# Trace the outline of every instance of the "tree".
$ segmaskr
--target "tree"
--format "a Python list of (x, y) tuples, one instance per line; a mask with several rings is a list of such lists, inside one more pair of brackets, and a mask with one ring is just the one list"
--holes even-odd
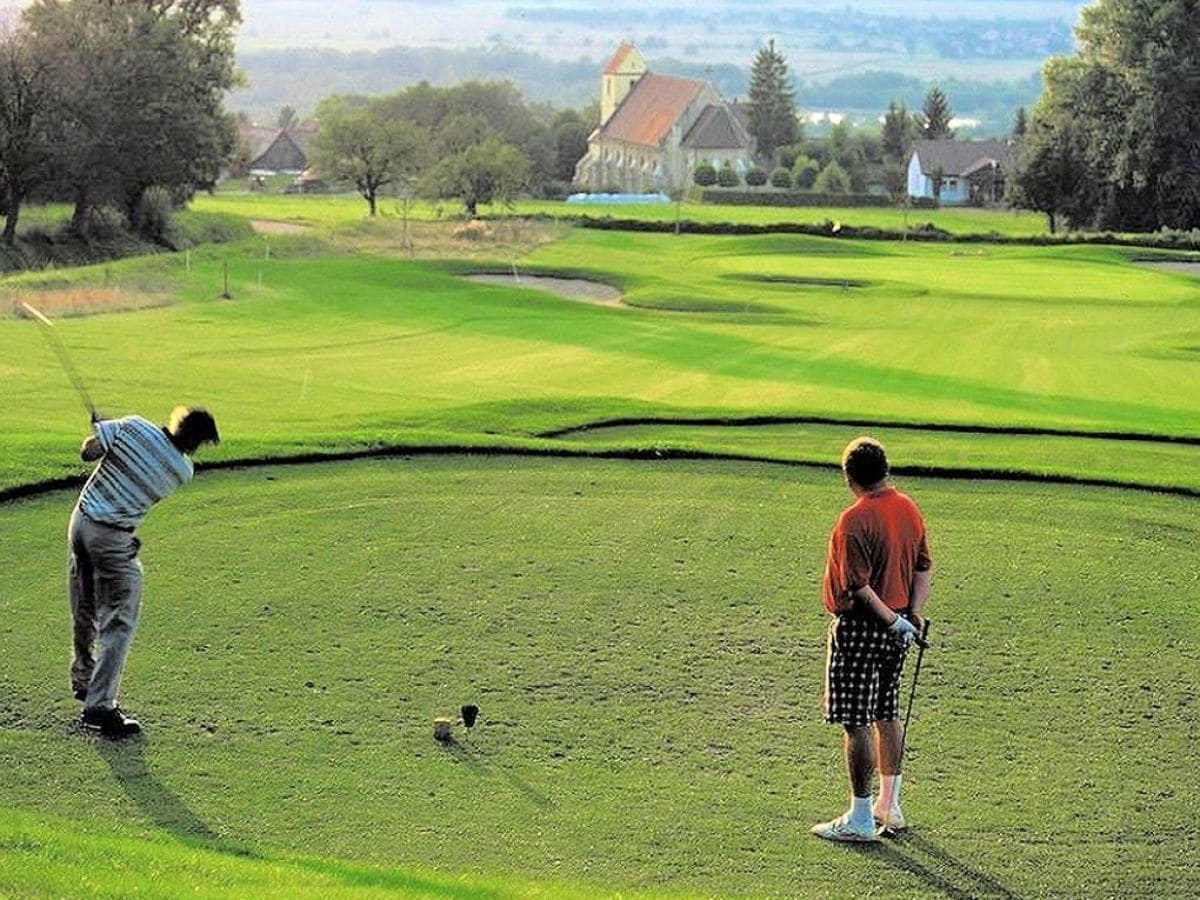
[(796, 115), (795, 95), (784, 56), (776, 49), (772, 39), (766, 47), (759, 49), (752, 64), (748, 96), (750, 107), (748, 130), (755, 139), (759, 156), (764, 159), (773, 159), (778, 148), (793, 143), (798, 137), (799, 127)]
[(391, 117), (379, 103), (373, 103), (364, 108), (353, 108), (328, 101), (321, 106), (321, 128), (313, 139), (313, 165), (330, 180), (352, 183), (368, 205), (370, 217), (376, 216), (378, 196), (383, 188), (407, 176), (415, 175), (427, 164), (430, 140), (428, 131), (409, 122)]
[(1012, 136), (1019, 139), (1025, 136), (1028, 130), (1027, 114), (1023, 106), (1017, 108), (1014, 120), (1014, 125), (1012, 131)]
[(902, 202), (907, 195), (907, 171), (900, 163), (893, 161), (888, 161), (884, 166), (882, 175), (884, 184), (893, 202), (898, 203)]
[(814, 188), (818, 193), (835, 194), (843, 194), (850, 191), (850, 180), (848, 175), (842, 167), (835, 160), (829, 163), (818, 175), (814, 183)]
[(709, 187), (713, 185), (717, 182), (717, 170), (710, 162), (704, 161), (696, 165), (693, 174), (693, 182), (697, 185), (703, 187)]
[(792, 179), (795, 186), (807, 190), (812, 188), (821, 168), (818, 162), (809, 156), (801, 155), (796, 158), (792, 168)]
[(941, 89), (935, 86), (929, 89), (926, 95), (922, 111), (920, 125), (920, 136), (929, 140), (950, 139), (954, 137), (954, 131), (950, 126), (950, 122), (953, 116), (947, 97)]
[(76, 202), (71, 225), (80, 233), (87, 231), (89, 210), (97, 203), (117, 203), (131, 219), (145, 191), (154, 185), (165, 187), (176, 200), (189, 195), (196, 185), (213, 183), (234, 147), (234, 130), (222, 106), (225, 93), (235, 85), (234, 30), (240, 19), (238, 0), (42, 0), (24, 12), (33, 52), (51, 70), (56, 126), (52, 163), (58, 183)]
[(1055, 117), (1053, 109), (1044, 107), (1037, 111), (1007, 185), (1009, 201), (1015, 206), (1041, 212), (1046, 215), (1050, 232), (1055, 234), (1061, 217), (1072, 227), (1084, 225), (1094, 216), (1096, 207), (1096, 187), (1087, 158), (1087, 136), (1071, 116)]
[(576, 165), (588, 151), (588, 139), (591, 128), (579, 113), (573, 110), (563, 110), (554, 117), (551, 128), (554, 153), (553, 178), (567, 183), (574, 179)]
[(284, 105), (280, 110), (277, 119), (277, 125), (279, 129), (285, 131), (294, 128), (298, 123), (298, 117), (295, 108), (290, 105)]
[(519, 148), (494, 135), (438, 162), (430, 172), (427, 181), (427, 190), (441, 198), (457, 198), (463, 201), (466, 214), (473, 217), (477, 212), (477, 205), (495, 202), (511, 202), (528, 183), (530, 168), (530, 161)]
[(898, 162), (906, 161), (911, 150), (915, 133), (915, 124), (902, 100), (899, 104), (893, 100), (889, 104), (883, 123), (882, 134), (883, 151), (886, 158)]
[(50, 148), (48, 129), (49, 101), (48, 74), (30, 51), (24, 35), (15, 31), (0, 32), (0, 209), (6, 217), (2, 240), (7, 245), (13, 245), (22, 204), (29, 192), (48, 176)]
[(770, 178), (771, 183), (774, 187), (785, 190), (790, 190), (793, 185), (793, 178), (790, 170), (786, 168), (780, 167), (773, 171)]
[[(754, 166), (746, 173), (745, 180), (747, 185), (751, 187), (762, 187), (767, 183), (768, 177), (767, 172), (758, 166)], [(789, 187), (790, 185), (790, 175), (789, 177)]]
[(726, 160), (718, 171), (717, 176), (718, 185), (722, 187), (729, 188), (737, 187), (741, 184), (741, 180), (737, 172), (733, 167), (729, 160)]
[(1193, 0), (1099, 0), (1084, 10), (1078, 30), (1079, 59), (1086, 74), (1083, 81), (1092, 96), (1074, 99), (1092, 101), (1074, 112), (1089, 136), (1089, 158), (1105, 165), (1110, 188), (1102, 199), (1098, 218), (1114, 227), (1189, 228), (1200, 225), (1200, 146), (1195, 137), (1195, 124), (1200, 116), (1200, 73), (1196, 49), (1200, 46), (1200, 11)]

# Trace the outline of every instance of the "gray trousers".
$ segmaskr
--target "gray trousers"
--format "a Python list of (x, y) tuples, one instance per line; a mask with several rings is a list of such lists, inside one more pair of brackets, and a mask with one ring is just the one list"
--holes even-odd
[(137, 627), (144, 572), (138, 556), (140, 541), (132, 532), (95, 522), (88, 518), (76, 507), (71, 517), (68, 534), (68, 579), (74, 643), (70, 679), (72, 690), (86, 692), (85, 708), (116, 706), (122, 670)]

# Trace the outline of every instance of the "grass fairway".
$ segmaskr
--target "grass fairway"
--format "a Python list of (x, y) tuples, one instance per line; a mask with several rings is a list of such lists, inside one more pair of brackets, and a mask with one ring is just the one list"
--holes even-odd
[[(52, 495), (3, 509), (5, 533), (22, 535), (19, 553), (0, 570), (0, 629), (10, 653), (0, 676), (0, 756), (9, 761), (0, 806), (76, 820), (87, 834), (113, 829), (189, 841), (207, 853), (326, 857), (476, 878), (521, 895), (524, 879), (600, 892), (666, 889), (705, 896), (1064, 897), (1197, 894), (1194, 795), (1185, 786), (1200, 757), (1191, 733), (1198, 631), (1184, 599), (1196, 595), (1194, 502), (1111, 490), (907, 480), (930, 520), (937, 563), (934, 648), (927, 654), (912, 732), (905, 805), (916, 826), (910, 839), (859, 852), (810, 838), (807, 825), (842, 809), (845, 791), (836, 730), (817, 721), (824, 620), (816, 601), (827, 529), (847, 498), (836, 476), (758, 464), (666, 463), (443, 457), (209, 474), (153, 513), (144, 529), (148, 597), (123, 696), (151, 729), (143, 742), (112, 747), (72, 733), (65, 687), (66, 619), (58, 568), (70, 495)], [(449, 750), (431, 740), (430, 719), (470, 700), (482, 706), (481, 725)]]
[[(90, 271), (92, 280), (144, 278), (173, 304), (135, 313), (63, 320), (59, 329), (101, 410), (162, 415), (177, 399), (211, 404), (229, 438), (213, 458), (233, 459), (401, 444), (548, 446), (534, 436), (544, 430), (621, 416), (738, 415), (812, 415), (882, 422), (1051, 427), (1197, 437), (1200, 395), (1179, 388), (1196, 380), (1200, 308), (1196, 279), (1134, 266), (1122, 254), (1104, 248), (951, 248), (774, 236), (754, 238), (643, 236), (585, 231), (525, 256), (518, 271), (580, 273), (621, 287), (629, 307), (604, 308), (563, 300), (533, 289), (468, 283), (454, 272), (511, 267), (508, 261), (450, 266), (371, 256), (289, 256), (285, 241), (268, 262), (260, 244)], [(82, 471), (73, 453), (83, 424), (78, 401), (31, 322), (0, 317), (0, 423), (7, 451), (0, 459), (0, 487)], [(1019, 469), (1045, 468), (1040, 445), (993, 439), (979, 461)], [(1139, 483), (1168, 484), (1196, 458), (1195, 446), (1146, 455)], [(1057, 452), (1046, 457), (1054, 471), (1085, 475), (1113, 470), (1106, 458)], [(54, 275), (11, 281), (32, 297)], [(800, 442), (787, 458), (812, 459), (817, 445)], [(219, 299), (227, 261), (233, 301)], [(931, 439), (924, 453), (941, 452)]]

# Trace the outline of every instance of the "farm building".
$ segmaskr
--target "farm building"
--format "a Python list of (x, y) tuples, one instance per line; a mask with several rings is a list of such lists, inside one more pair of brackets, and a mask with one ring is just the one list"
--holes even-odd
[(601, 123), (590, 136), (587, 153), (576, 166), (575, 182), (592, 190), (667, 191), (689, 184), (696, 165), (707, 161), (719, 169), (727, 161), (742, 175), (753, 165), (754, 142), (737, 113), (708, 82), (649, 72), (644, 58), (631, 43), (622, 44), (606, 64), (601, 75)]
[(917, 140), (908, 165), (908, 194), (913, 197), (938, 198), (941, 203), (951, 205), (967, 204), (982, 205), (997, 202), (1003, 198), (1006, 173), (1013, 163), (1016, 147), (1011, 141), (1001, 140), (968, 141), (951, 140)]
[(243, 124), (239, 130), (239, 136), (244, 146), (247, 161), (245, 174), (258, 175), (291, 174), (298, 175), (308, 168), (309, 145), (317, 130), (315, 123), (306, 123), (297, 127), (283, 130)]

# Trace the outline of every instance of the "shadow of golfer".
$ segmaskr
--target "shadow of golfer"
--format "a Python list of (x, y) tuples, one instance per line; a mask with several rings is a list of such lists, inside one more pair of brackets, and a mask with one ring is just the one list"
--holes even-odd
[(229, 840), (214, 831), (202, 820), (174, 793), (156, 778), (145, 762), (144, 753), (146, 742), (144, 736), (120, 741), (98, 740), (96, 744), (97, 752), (110, 768), (116, 780), (141, 811), (158, 827), (188, 843), (225, 853), (249, 857), (256, 855), (252, 850)]
[[(852, 845), (854, 850), (877, 858), (897, 869), (913, 875), (925, 882), (928, 888), (956, 900), (972, 900), (983, 897), (993, 897), (1002, 900), (1022, 900), (1019, 896), (996, 879), (959, 861), (943, 849), (910, 831), (897, 838), (882, 843)], [(934, 867), (917, 860), (912, 853), (913, 849), (923, 852), (944, 870), (936, 872)]]
[(522, 779), (501, 765), (489, 763), (477, 749), (451, 738), (445, 745), (450, 752), (478, 774), (488, 776), (498, 776), (509, 784), (513, 789), (536, 805), (543, 807), (553, 806), (553, 802)]

